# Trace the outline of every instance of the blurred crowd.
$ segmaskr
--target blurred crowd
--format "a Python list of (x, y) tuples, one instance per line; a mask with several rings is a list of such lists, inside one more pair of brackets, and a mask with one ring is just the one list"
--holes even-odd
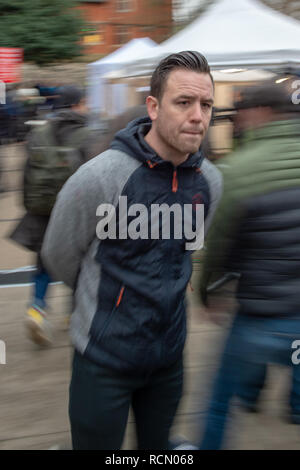
[(27, 132), (30, 128), (27, 122), (36, 119), (41, 119), (49, 117), (52, 113), (61, 108), (61, 97), (66, 87), (62, 85), (54, 85), (38, 84), (29, 86), (21, 83), (6, 84), (6, 100), (5, 104), (0, 104), (0, 118), (1, 122), (0, 129), (0, 139), (2, 144), (15, 141), (24, 141)]

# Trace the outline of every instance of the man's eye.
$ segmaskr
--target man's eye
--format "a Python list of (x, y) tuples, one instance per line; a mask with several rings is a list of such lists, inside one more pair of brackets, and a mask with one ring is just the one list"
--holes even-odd
[(212, 105), (209, 103), (203, 103), (203, 107), (206, 109), (211, 109)]
[(189, 102), (185, 100), (184, 101), (180, 101), (179, 104), (179, 105), (186, 106), (190, 103)]

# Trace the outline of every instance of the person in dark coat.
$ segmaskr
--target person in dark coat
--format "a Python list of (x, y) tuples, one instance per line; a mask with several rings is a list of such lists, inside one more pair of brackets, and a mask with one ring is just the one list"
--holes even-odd
[[(22, 219), (10, 236), (12, 240), (37, 254), (37, 269), (33, 279), (34, 287), (31, 302), (26, 315), (26, 323), (31, 339), (36, 343), (40, 345), (47, 345), (51, 344), (51, 337), (49, 325), (46, 312), (46, 295), (51, 278), (44, 266), (40, 256), (41, 247), (48, 224), (50, 215), (40, 215), (27, 211)], [(73, 162), (76, 169), (95, 155), (91, 141), (91, 134), (87, 131), (82, 133), (83, 129), (87, 130), (87, 111), (84, 94), (79, 88), (71, 86), (66, 86), (59, 89), (59, 101), (57, 104), (58, 109), (56, 115), (50, 120), (58, 146), (71, 146), (77, 149), (77, 161)]]
[(243, 388), (243, 396), (248, 396), (246, 386), (248, 381), (252, 393), (254, 384), (251, 375), (257, 380), (267, 364), (277, 363), (289, 367), (291, 374), (290, 412), (292, 423), (300, 424), (300, 369), (293, 351), (300, 343), (299, 278), (300, 237), (300, 149), (299, 136), (300, 122), (298, 108), (291, 102), (289, 93), (277, 85), (268, 83), (248, 90), (244, 97), (244, 107), (249, 109), (248, 118), (252, 124), (252, 129), (243, 146), (226, 159), (227, 167), (224, 171), (224, 192), (208, 237), (200, 285), (201, 298), (207, 309), (207, 314), (215, 315), (218, 303), (208, 292), (207, 288), (216, 279), (229, 272), (240, 273), (236, 294), (238, 307), (227, 337), (214, 383), (208, 408), (203, 434), (199, 439), (199, 448), (205, 450), (216, 450), (224, 447), (224, 437), (233, 398), (241, 393), (241, 384)]

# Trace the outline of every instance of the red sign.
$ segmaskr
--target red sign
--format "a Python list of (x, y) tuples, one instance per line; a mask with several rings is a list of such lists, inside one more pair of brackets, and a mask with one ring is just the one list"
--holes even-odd
[(0, 80), (6, 83), (13, 83), (21, 81), (21, 69), (23, 61), (23, 49), (19, 48), (0, 47)]

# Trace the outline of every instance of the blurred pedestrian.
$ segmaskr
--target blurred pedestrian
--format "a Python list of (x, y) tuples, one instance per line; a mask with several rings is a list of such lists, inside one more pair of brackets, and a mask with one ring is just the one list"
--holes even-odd
[(45, 232), (58, 191), (69, 176), (82, 164), (95, 155), (91, 153), (90, 133), (87, 124), (87, 109), (85, 103), (85, 98), (82, 90), (72, 86), (67, 86), (61, 89), (60, 102), (60, 110), (53, 119), (49, 120), (44, 125), (35, 127), (28, 136), (27, 147), (28, 156), (24, 172), (24, 205), (27, 212), (12, 234), (10, 238), (25, 247), (37, 253), (37, 270), (33, 278), (34, 288), (31, 302), (26, 314), (26, 324), (31, 340), (40, 345), (47, 345), (51, 343), (51, 335), (47, 315), (46, 295), (51, 279), (40, 257), (40, 252)]
[(107, 150), (114, 139), (115, 134), (127, 126), (129, 122), (133, 121), (135, 119), (145, 117), (147, 116), (147, 109), (146, 105), (136, 105), (138, 106), (133, 106), (124, 111), (123, 113), (113, 118), (108, 120), (105, 125), (107, 131), (97, 140), (96, 145), (97, 155)]
[(222, 447), (231, 401), (236, 394), (247, 395), (246, 385), (248, 380), (253, 396), (253, 377), (261, 385), (264, 379), (265, 365), (269, 363), (277, 363), (289, 366), (292, 374), (292, 382), (290, 403), (292, 422), (300, 424), (300, 368), (292, 363), (293, 342), (300, 339), (300, 295), (299, 291), (300, 221), (300, 146), (299, 136), (300, 121), (296, 106), (291, 104), (291, 98), (283, 87), (270, 83), (246, 90), (243, 106), (248, 108), (248, 118), (251, 122), (252, 133), (245, 144), (227, 160), (228, 167), (224, 172), (224, 193), (212, 225), (205, 256), (201, 284), (201, 297), (209, 312), (211, 299), (207, 294), (207, 285), (227, 271), (240, 272), (237, 290), (238, 310), (229, 333), (214, 384), (202, 438), (199, 445), (200, 449), (218, 449)]
[[(79, 169), (69, 180), (59, 194), (46, 235), (42, 251), (44, 261), (51, 272), (75, 290), (75, 305), (71, 320), (71, 337), (75, 348), (69, 407), (73, 445), (74, 449), (121, 449), (131, 404), (134, 410), (139, 449), (167, 449), (170, 430), (182, 392), (183, 379), (182, 356), (186, 333), (185, 293), (192, 269), (190, 252), (186, 250), (184, 235), (177, 239), (174, 233), (167, 239), (142, 237), (130, 238), (120, 233), (124, 221), (122, 217), (121, 195), (130, 203), (130, 211), (139, 206), (151, 208), (153, 204), (177, 205), (194, 204), (193, 219), (195, 223), (196, 203), (203, 203), (208, 226), (220, 196), (221, 180), (218, 170), (203, 157), (199, 148), (210, 123), (214, 92), (213, 82), (206, 59), (200, 53), (187, 51), (169, 56), (158, 65), (151, 79), (151, 94), (147, 99), (148, 117), (135, 120), (115, 136), (110, 149)], [(98, 238), (97, 214), (103, 207), (116, 207), (115, 219), (118, 235)], [(162, 234), (164, 227), (158, 215), (153, 222)]]
[[(55, 85), (54, 86), (50, 86), (42, 84), (37, 84), (36, 83), (35, 88), (39, 90), (40, 96), (45, 97), (44, 107), (49, 109), (47, 110), (52, 110), (56, 102), (56, 100), (60, 99), (59, 93), (60, 91), (60, 87)], [(62, 92), (64, 89), (64, 87), (62, 87)]]

